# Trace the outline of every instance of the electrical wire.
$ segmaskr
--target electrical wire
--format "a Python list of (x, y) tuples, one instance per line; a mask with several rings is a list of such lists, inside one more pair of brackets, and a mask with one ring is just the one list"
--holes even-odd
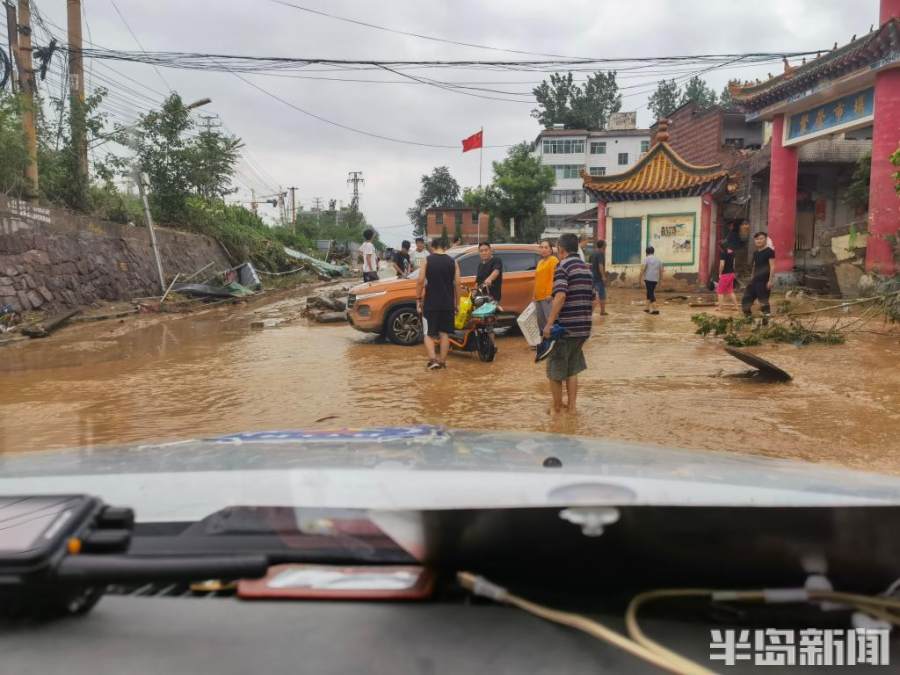
[[(640, 593), (632, 598), (626, 611), (625, 622), (629, 637), (624, 636), (582, 615), (553, 609), (527, 600), (488, 580), (467, 572), (458, 572), (457, 577), (459, 584), (474, 594), (517, 607), (546, 620), (575, 628), (623, 649), (631, 654), (672, 672), (690, 675), (710, 675), (712, 671), (651, 639), (642, 630), (638, 621), (638, 612), (644, 606), (657, 600), (683, 598), (707, 598), (711, 601), (778, 604), (828, 601), (849, 606), (894, 625), (900, 625), (900, 599), (856, 594), (837, 591), (797, 589), (773, 589), (744, 591), (695, 588), (654, 590)], [(888, 590), (895, 589), (896, 581)]]
[[(110, 0), (110, 3), (141, 51), (146, 54), (147, 50), (143, 46), (135, 33), (132, 29), (119, 8), (115, 0)], [(169, 91), (174, 91), (162, 74), (158, 67), (153, 66), (155, 71), (164, 85)]]
[(483, 578), (467, 572), (459, 572), (456, 577), (461, 585), (475, 594), (487, 597), (497, 602), (511, 605), (548, 621), (571, 627), (586, 633), (593, 637), (607, 642), (633, 655), (665, 670), (682, 675), (715, 675), (712, 671), (692, 662), (689, 668), (681, 660), (675, 661), (668, 657), (661, 655), (641, 644), (601, 624), (582, 615), (553, 609), (530, 601), (509, 592), (505, 589)]
[(346, 17), (339, 16), (299, 5), (285, 0), (270, 0), (270, 2), (312, 14), (381, 31), (432, 41), (460, 46), (500, 52), (572, 59), (578, 59), (581, 57), (575, 57), (496, 47), (487, 45), (458, 41), (391, 28)]

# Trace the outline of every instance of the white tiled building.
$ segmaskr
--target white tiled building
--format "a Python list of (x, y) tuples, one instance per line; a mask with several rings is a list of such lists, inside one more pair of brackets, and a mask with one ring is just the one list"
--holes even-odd
[(581, 233), (579, 229), (571, 223), (563, 225), (563, 221), (591, 208), (593, 203), (584, 192), (580, 171), (585, 168), (592, 175), (609, 175), (624, 172), (636, 163), (650, 147), (650, 131), (646, 129), (625, 129), (594, 131), (553, 128), (543, 130), (535, 141), (535, 152), (544, 164), (555, 168), (556, 183), (551, 194), (545, 203), (546, 219), (544, 236), (555, 237), (565, 231)]

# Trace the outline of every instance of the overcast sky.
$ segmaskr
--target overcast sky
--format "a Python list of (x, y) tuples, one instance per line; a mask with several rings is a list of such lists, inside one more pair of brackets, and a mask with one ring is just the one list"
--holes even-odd
[[(296, 4), (397, 29), (504, 48), (579, 56), (612, 57), (811, 50), (848, 42), (852, 33), (864, 34), (877, 19), (877, 0), (763, 0), (747, 1), (629, 0), (488, 0), (396, 0), (376, 2), (354, 0), (293, 0)], [(478, 152), (408, 146), (359, 135), (310, 118), (252, 88), (230, 74), (161, 69), (161, 75), (146, 65), (113, 64), (115, 70), (87, 63), (89, 84), (104, 85), (103, 76), (152, 98), (158, 95), (116, 74), (128, 75), (159, 93), (175, 88), (187, 102), (209, 96), (214, 102), (202, 111), (219, 114), (224, 125), (246, 142), (248, 162), (242, 162), (239, 180), (245, 200), (250, 187), (263, 191), (294, 185), (301, 204), (308, 209), (315, 197), (348, 201), (347, 171), (362, 171), (365, 177), (360, 206), (388, 244), (411, 235), (405, 212), (417, 198), (420, 176), (446, 164), (462, 186), (478, 185)], [(238, 2), (230, 0), (114, 0), (145, 50), (211, 52), (277, 56), (374, 59), (515, 59), (536, 58), (450, 45), (376, 30), (302, 12), (264, 0)], [(534, 139), (539, 130), (528, 103), (485, 100), (414, 83), (359, 83), (252, 75), (247, 78), (296, 105), (337, 122), (385, 135), (428, 143), (452, 145), (484, 126), (486, 144), (499, 145)], [(139, 48), (110, 0), (83, 0), (91, 40), (104, 47), (131, 50)], [(440, 71), (445, 80), (504, 82), (489, 86), (510, 91), (529, 91), (541, 76), (521, 72), (494, 72)], [(772, 67), (710, 72), (705, 78), (719, 92), (729, 78), (753, 79), (779, 69)], [(639, 127), (649, 125), (646, 87), (629, 89), (622, 110), (637, 110)], [(150, 104), (119, 87), (112, 100), (120, 117), (136, 116), (135, 103)], [(45, 17), (65, 27), (64, 0), (34, 0)], [(504, 149), (484, 151), (485, 183), (490, 179), (490, 161), (503, 158)], [(396, 75), (318, 73), (322, 76), (397, 80)], [(654, 76), (620, 78), (620, 86), (652, 81)]]

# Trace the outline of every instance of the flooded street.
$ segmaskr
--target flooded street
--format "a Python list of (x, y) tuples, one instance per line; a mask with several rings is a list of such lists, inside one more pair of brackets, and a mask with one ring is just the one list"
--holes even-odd
[(660, 316), (650, 317), (631, 301), (639, 297), (635, 291), (615, 291), (607, 318), (596, 316), (594, 334), (585, 348), (589, 369), (582, 377), (578, 414), (550, 418), (544, 365), (533, 364), (533, 354), (521, 337), (499, 337), (497, 361), (484, 365), (469, 355), (453, 355), (447, 371), (425, 372), (424, 349), (397, 347), (343, 325), (307, 325), (304, 320), (273, 329), (253, 330), (249, 323), (272, 308), (221, 308), (190, 316), (135, 316), (121, 321), (71, 326), (48, 339), (13, 344), (0, 350), (0, 452), (183, 439), (245, 431), (296, 428), (329, 428), (432, 423), (454, 428), (549, 431), (612, 438), (675, 447), (722, 450), (842, 464), (850, 467), (900, 474), (900, 347), (895, 336), (856, 335), (840, 346), (763, 346), (754, 350), (794, 375), (792, 383), (774, 384), (723, 376), (744, 372), (747, 367), (724, 353), (720, 341), (696, 336), (689, 317), (700, 309), (665, 305)]

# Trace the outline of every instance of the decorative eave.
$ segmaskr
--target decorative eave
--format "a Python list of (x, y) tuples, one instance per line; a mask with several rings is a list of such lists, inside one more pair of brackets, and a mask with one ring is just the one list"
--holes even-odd
[(900, 19), (894, 18), (885, 23), (878, 29), (839, 48), (835, 46), (830, 52), (798, 66), (791, 66), (785, 58), (784, 72), (763, 82), (743, 82), (733, 81), (728, 84), (729, 91), (735, 103), (748, 110), (757, 110), (809, 89), (821, 80), (830, 80), (877, 64), (880, 60), (896, 56), (900, 50)]
[(729, 175), (720, 164), (702, 166), (690, 164), (680, 157), (668, 143), (667, 123), (661, 120), (657, 141), (644, 157), (625, 173), (605, 176), (592, 176), (582, 171), (583, 188), (598, 199), (607, 202), (697, 196), (707, 193), (716, 193), (727, 184)]

